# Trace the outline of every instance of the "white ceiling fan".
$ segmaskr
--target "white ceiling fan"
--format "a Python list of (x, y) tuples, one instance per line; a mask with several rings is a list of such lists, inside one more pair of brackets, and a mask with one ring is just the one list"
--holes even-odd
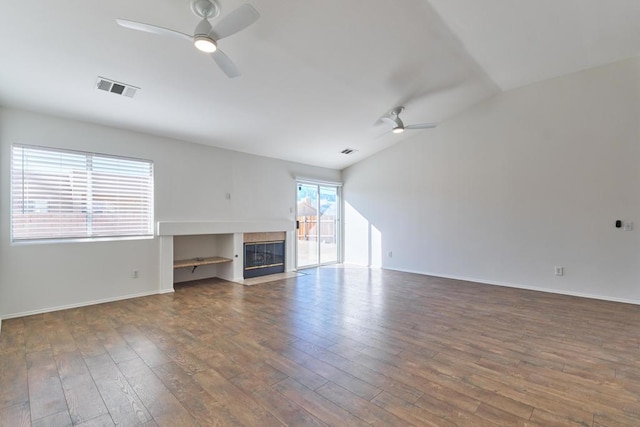
[(381, 119), (392, 125), (392, 132), (398, 134), (404, 132), (404, 130), (426, 129), (435, 128), (437, 125), (437, 123), (425, 123), (419, 124), (405, 125), (399, 116), (404, 109), (404, 107), (400, 106), (395, 108)]
[(197, 49), (210, 54), (213, 59), (226, 75), (231, 78), (238, 77), (240, 73), (236, 66), (217, 46), (217, 42), (246, 28), (258, 20), (260, 16), (254, 7), (249, 4), (243, 4), (227, 15), (213, 27), (209, 21), (219, 15), (220, 8), (216, 0), (191, 0), (191, 11), (202, 19), (195, 29), (193, 36), (173, 30), (149, 24), (121, 19), (116, 19), (118, 25), (130, 29), (180, 38), (192, 42)]

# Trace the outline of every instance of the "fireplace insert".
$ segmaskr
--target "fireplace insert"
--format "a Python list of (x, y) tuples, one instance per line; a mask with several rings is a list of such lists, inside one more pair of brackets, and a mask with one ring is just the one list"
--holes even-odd
[(285, 266), (284, 262), (285, 256), (285, 241), (271, 241), (269, 242), (253, 242), (244, 244), (244, 278), (249, 278), (262, 276), (270, 274), (281, 273), (285, 271)]

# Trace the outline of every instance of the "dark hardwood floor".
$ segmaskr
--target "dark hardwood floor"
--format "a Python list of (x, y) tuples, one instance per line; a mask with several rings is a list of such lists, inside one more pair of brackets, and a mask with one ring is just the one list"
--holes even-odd
[(640, 307), (636, 306), (476, 284), (403, 273), (355, 268), (325, 268), (307, 271), (305, 276), (249, 287), (213, 279), (177, 287), (175, 294), (153, 296), (3, 321), (0, 339), (0, 424), (4, 426), (124, 425), (165, 426), (215, 425), (246, 426), (304, 425), (475, 426), (640, 426)]

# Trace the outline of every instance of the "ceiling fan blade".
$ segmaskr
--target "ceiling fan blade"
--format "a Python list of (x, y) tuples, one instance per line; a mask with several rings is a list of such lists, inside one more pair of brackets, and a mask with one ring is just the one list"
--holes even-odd
[(214, 39), (219, 40), (232, 35), (251, 25), (259, 19), (260, 15), (254, 7), (249, 4), (243, 4), (223, 18), (213, 29), (210, 34), (212, 35)]
[(215, 52), (211, 53), (212, 58), (224, 73), (230, 78), (234, 78), (240, 76), (240, 72), (234, 63), (218, 48)]
[(403, 127), (406, 129), (426, 129), (435, 128), (437, 125), (437, 123), (424, 123), (422, 124), (416, 124), (410, 125)]
[(160, 35), (164, 35), (181, 38), (191, 42), (193, 41), (193, 37), (189, 35), (176, 31), (169, 29), (153, 25), (126, 20), (120, 19), (116, 19), (117, 24), (123, 27), (131, 29)]

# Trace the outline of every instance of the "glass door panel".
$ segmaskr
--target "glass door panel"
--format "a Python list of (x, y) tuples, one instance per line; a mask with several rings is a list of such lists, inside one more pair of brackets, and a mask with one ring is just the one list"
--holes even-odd
[(337, 237), (339, 204), (337, 187), (331, 187), (319, 186), (319, 251), (321, 264), (338, 262), (338, 241)]
[(297, 266), (301, 268), (339, 262), (339, 235), (340, 231), (339, 220), (340, 209), (339, 188), (335, 186), (304, 183), (297, 183)]
[(319, 265), (319, 258), (318, 235), (319, 231), (318, 222), (318, 185), (298, 184), (297, 199), (297, 241), (297, 263), (298, 267), (305, 267)]

